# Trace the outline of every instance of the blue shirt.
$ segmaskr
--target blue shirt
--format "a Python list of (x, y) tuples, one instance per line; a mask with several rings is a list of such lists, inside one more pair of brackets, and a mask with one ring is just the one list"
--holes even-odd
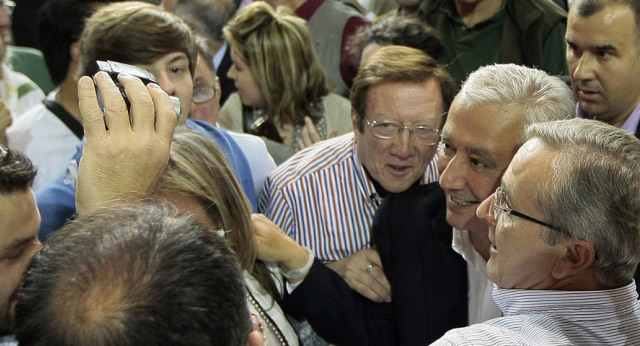
[[(40, 240), (44, 242), (55, 231), (76, 215), (75, 196), (75, 186), (78, 163), (82, 155), (84, 141), (80, 144), (77, 152), (70, 162), (66, 172), (61, 174), (48, 184), (35, 191), (37, 205), (42, 219), (39, 234)], [(226, 131), (201, 121), (188, 119), (185, 125), (210, 137), (216, 142), (229, 161), (247, 197), (251, 201), (254, 211), (257, 211), (257, 204), (252, 176), (248, 161), (239, 146)]]

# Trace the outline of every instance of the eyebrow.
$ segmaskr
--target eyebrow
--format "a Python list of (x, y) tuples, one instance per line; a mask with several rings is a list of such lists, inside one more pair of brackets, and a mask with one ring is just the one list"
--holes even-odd
[(180, 60), (189, 60), (188, 57), (182, 54), (179, 54), (170, 60), (169, 63), (173, 63)]
[(477, 148), (473, 148), (468, 151), (472, 154), (481, 157), (484, 159), (495, 165), (495, 160), (492, 154), (488, 151), (484, 149)]
[(595, 46), (591, 46), (591, 48), (599, 51), (616, 52), (618, 51), (616, 47), (610, 44), (604, 44), (606, 45)]
[(8, 246), (4, 248), (0, 254), (0, 255), (5, 256), (3, 255), (7, 253), (14, 249), (24, 246), (33, 240), (34, 238), (32, 235), (31, 237), (18, 239), (13, 240)]
[[(605, 44), (603, 45), (594, 45), (588, 46), (588, 49), (591, 50), (603, 51), (612, 52), (617, 52), (618, 50), (616, 47), (611, 44)], [(579, 45), (567, 38), (565, 38), (566, 43), (572, 45), (577, 46)]]

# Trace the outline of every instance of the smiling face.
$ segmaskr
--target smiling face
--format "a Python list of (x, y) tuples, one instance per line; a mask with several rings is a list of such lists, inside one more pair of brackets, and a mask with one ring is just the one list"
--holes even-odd
[(260, 87), (257, 82), (253, 73), (247, 64), (236, 51), (232, 48), (231, 55), (233, 63), (227, 74), (230, 79), (233, 79), (239, 95), (244, 105), (250, 107), (259, 108), (263, 108), (266, 106), (266, 102), (261, 91)]
[(447, 210), (446, 217), (449, 224), (459, 230), (479, 231), (486, 230), (486, 224), (476, 217), (476, 210), (480, 203), (494, 192), (502, 174), (519, 147), (521, 134), (525, 121), (524, 116), (515, 110), (502, 110), (493, 104), (467, 105), (460, 98), (456, 98), (452, 104), (442, 133), (443, 151), (440, 156), (443, 165), (447, 164), (440, 178), (440, 184), (446, 195)]
[(180, 101), (180, 116), (179, 123), (184, 124), (189, 114), (193, 89), (193, 81), (191, 73), (189, 69), (189, 60), (186, 54), (182, 52), (175, 52), (166, 54), (149, 64), (133, 64), (148, 71), (154, 75), (158, 81), (159, 86), (169, 95), (177, 97)]
[(622, 124), (640, 101), (640, 85), (637, 81), (637, 77), (640, 73), (640, 39), (636, 30), (636, 22), (631, 8), (623, 5), (611, 5), (588, 17), (580, 16), (575, 8), (580, 6), (579, 0), (573, 4), (568, 19), (566, 38), (568, 45), (566, 54), (574, 91), (581, 108), (590, 116), (618, 127)]
[(22, 277), (30, 260), (41, 247), (40, 243), (37, 237), (40, 224), (40, 217), (32, 189), (5, 194), (0, 194), (0, 328), (0, 336), (10, 332), (13, 326), (13, 311), (16, 301), (15, 294), (21, 283)]
[[(362, 132), (358, 130), (360, 124), (356, 122), (355, 114), (352, 114), (353, 123), (358, 153), (360, 160), (372, 178), (382, 185), (385, 190), (395, 193), (405, 191), (414, 183), (421, 178), (437, 149), (437, 145), (421, 145), (415, 142), (406, 129), (394, 139), (381, 139), (372, 135), (370, 128), (365, 121)], [(369, 121), (387, 121), (396, 122), (408, 127), (422, 125), (438, 129), (442, 120), (443, 106), (441, 88), (435, 80), (431, 79), (423, 83), (391, 82), (373, 85), (367, 90), (365, 113)]]
[[(546, 243), (543, 239), (544, 226), (500, 211), (496, 220), (494, 216), (494, 200), (491, 196), (483, 202), (477, 213), (489, 224), (489, 238), (492, 243), (486, 269), (488, 278), (502, 288), (533, 289), (549, 289), (558, 281), (553, 275), (554, 267), (561, 263), (566, 250), (562, 243), (553, 246)], [(544, 221), (542, 213), (533, 203), (533, 197), (541, 181), (548, 181), (552, 179), (553, 174), (550, 162), (555, 154), (544, 146), (540, 140), (534, 139), (525, 143), (515, 156), (503, 176), (502, 185), (506, 196), (507, 206), (521, 213)]]

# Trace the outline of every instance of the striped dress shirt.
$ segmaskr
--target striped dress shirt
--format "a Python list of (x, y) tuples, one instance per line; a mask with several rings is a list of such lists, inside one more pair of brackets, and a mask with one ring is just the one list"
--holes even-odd
[[(312, 249), (316, 258), (326, 262), (339, 260), (371, 245), (370, 229), (374, 214), (378, 207), (379, 198), (372, 183), (359, 160), (353, 132), (320, 143), (297, 153), (281, 165), (267, 178), (259, 202), (259, 209), (286, 233), (300, 244)], [(437, 156), (428, 165), (421, 182), (426, 183), (438, 181)]]
[(635, 282), (617, 289), (594, 291), (525, 290), (494, 288), (494, 300), (503, 311), (505, 316), (482, 323), (449, 331), (432, 345), (640, 345), (640, 307), (638, 303)]

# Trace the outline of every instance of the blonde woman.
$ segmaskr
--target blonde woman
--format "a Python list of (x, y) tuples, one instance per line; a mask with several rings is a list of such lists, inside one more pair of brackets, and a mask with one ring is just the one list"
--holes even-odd
[(229, 78), (233, 79), (238, 91), (230, 96), (222, 108), (218, 121), (220, 126), (236, 132), (246, 132), (261, 136), (266, 140), (268, 148), (276, 163), (280, 163), (297, 151), (323, 139), (353, 131), (350, 115), (350, 103), (346, 98), (330, 93), (321, 67), (316, 56), (305, 21), (295, 16), (285, 7), (280, 7), (276, 10), (264, 2), (255, 2), (241, 10), (224, 28), (224, 35), (230, 44), (233, 64), (228, 73)]
[(251, 221), (251, 207), (224, 156), (213, 141), (196, 132), (185, 127), (177, 128), (172, 144), (169, 163), (157, 182), (154, 194), (163, 197), (174, 204), (180, 212), (192, 214), (200, 221), (225, 238), (236, 254), (240, 265), (244, 271), (249, 309), (258, 319), (262, 327), (266, 345), (298, 345), (298, 337), (273, 297), (280, 294), (282, 286), (278, 272), (272, 273), (263, 262), (255, 260), (256, 252), (253, 237), (253, 227)]

